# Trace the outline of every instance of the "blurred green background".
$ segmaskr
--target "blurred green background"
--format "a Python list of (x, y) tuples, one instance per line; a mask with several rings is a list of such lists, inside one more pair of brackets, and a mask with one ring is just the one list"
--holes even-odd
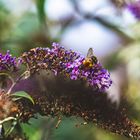
[[(140, 22), (135, 19), (128, 9), (124, 7), (125, 3), (123, 2), (120, 4), (118, 0), (99, 0), (97, 1), (91, 0), (22, 0), (0, 0), (0, 52), (4, 52), (9, 49), (14, 56), (20, 56), (21, 53), (35, 47), (49, 47), (52, 42), (59, 42), (67, 48), (77, 51), (86, 56), (87, 51), (89, 47), (93, 47), (94, 53), (108, 70), (111, 72), (111, 76), (113, 80), (113, 84), (108, 93), (108, 97), (112, 102), (116, 102), (118, 106), (123, 96), (130, 104), (128, 109), (130, 117), (131, 118), (138, 123), (140, 123), (140, 114), (139, 116), (140, 108), (140, 90), (139, 92), (140, 83)], [(38, 119), (31, 119), (30, 124), (22, 124), (22, 127), (25, 134), (31, 140), (101, 140), (99, 139), (108, 140), (124, 140), (128, 138), (115, 135), (105, 130), (98, 128), (95, 124), (81, 125), (77, 127), (74, 125), (80, 124), (82, 120), (74, 117), (68, 118), (63, 118), (61, 123), (58, 129), (54, 128), (58, 118), (44, 117), (37, 114)]]

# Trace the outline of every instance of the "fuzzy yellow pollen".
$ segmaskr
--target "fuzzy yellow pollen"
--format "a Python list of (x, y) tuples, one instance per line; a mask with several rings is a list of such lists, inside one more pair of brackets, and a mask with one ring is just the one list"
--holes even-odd
[(88, 59), (85, 59), (83, 62), (83, 64), (84, 66), (89, 68), (93, 67), (93, 63), (92, 60)]

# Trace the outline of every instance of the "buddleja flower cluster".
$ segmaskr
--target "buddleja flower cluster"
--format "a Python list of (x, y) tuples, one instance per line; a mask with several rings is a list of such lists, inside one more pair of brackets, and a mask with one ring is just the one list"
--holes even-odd
[(140, 20), (140, 0), (133, 2), (127, 5), (128, 9), (132, 12), (135, 17)]
[(4, 54), (0, 53), (0, 72), (3, 71), (12, 72), (17, 70), (19, 66), (20, 62), (21, 64), (21, 59), (16, 60), (18, 59), (16, 57), (12, 57), (12, 54), (11, 56), (9, 49), (6, 54), (2, 55)]
[(53, 71), (55, 75), (62, 74), (66, 77), (68, 77), (72, 80), (85, 80), (88, 84), (90, 86), (98, 90), (103, 91), (110, 87), (112, 83), (109, 72), (105, 69), (102, 66), (99, 62), (99, 61), (90, 68), (88, 68), (83, 65), (83, 61), (85, 60), (85, 57), (71, 50), (67, 50), (63, 47), (56, 43), (53, 43), (52, 45), (52, 49), (46, 48), (36, 48), (32, 49), (28, 52), (27, 52), (22, 55), (23, 63), (26, 64), (32, 74), (40, 70), (40, 69), (44, 69)]

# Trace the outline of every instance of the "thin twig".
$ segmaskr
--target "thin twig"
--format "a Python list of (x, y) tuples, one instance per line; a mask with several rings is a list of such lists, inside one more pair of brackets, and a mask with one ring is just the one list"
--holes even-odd
[(17, 83), (24, 78), (25, 79), (26, 79), (30, 76), (30, 72), (28, 71), (26, 71), (20, 75), (16, 80), (17, 81), (14, 81), (12, 85), (9, 89), (7, 93), (8, 94), (10, 94), (12, 90)]

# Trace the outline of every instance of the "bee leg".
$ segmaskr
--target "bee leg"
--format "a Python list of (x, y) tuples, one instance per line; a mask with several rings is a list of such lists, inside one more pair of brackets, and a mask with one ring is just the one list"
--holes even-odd
[(60, 115), (58, 118), (58, 120), (55, 126), (56, 130), (58, 128), (62, 120)]

